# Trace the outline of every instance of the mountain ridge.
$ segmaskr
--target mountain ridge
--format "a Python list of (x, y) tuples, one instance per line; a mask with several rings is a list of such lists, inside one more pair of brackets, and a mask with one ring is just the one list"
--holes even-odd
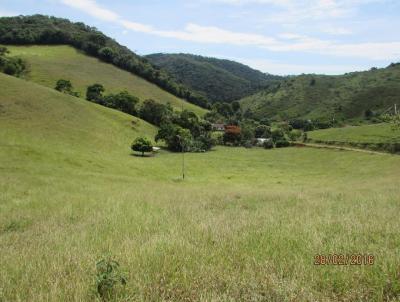
[(175, 53), (171, 54), (163, 53), (157, 53), (145, 56), (148, 60), (156, 66), (165, 70), (181, 83), (207, 98), (212, 102), (231, 102), (240, 99), (245, 96), (250, 95), (282, 79), (282, 77), (264, 73), (241, 63), (226, 59), (221, 59), (185, 53)]

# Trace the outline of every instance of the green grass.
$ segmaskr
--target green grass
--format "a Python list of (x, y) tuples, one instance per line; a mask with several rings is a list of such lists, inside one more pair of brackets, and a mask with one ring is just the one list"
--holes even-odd
[(341, 128), (333, 128), (308, 132), (308, 137), (312, 142), (338, 145), (342, 145), (354, 147), (394, 153), (400, 153), (400, 130), (394, 130), (391, 124), (385, 123), (381, 124), (377, 124), (357, 126), (349, 126)]
[[(374, 155), (340, 151), (303, 148), (292, 148), (269, 150), (220, 147), (209, 153), (185, 154), (187, 180), (179, 181), (182, 155), (163, 151), (155, 157), (143, 158), (130, 155), (129, 144), (138, 133), (155, 134), (154, 127), (119, 112), (61, 94), (18, 79), (0, 75), (0, 301), (99, 301), (95, 294), (95, 262), (110, 253), (120, 264), (129, 279), (125, 289), (116, 292), (115, 301), (398, 301), (400, 297), (399, 277), (400, 272), (399, 197), (400, 157), (391, 155)], [(313, 266), (314, 256), (320, 253), (366, 253), (376, 255), (374, 266)], [(138, 122), (134, 127), (131, 123), (132, 118)]]
[(76, 91), (80, 92), (83, 98), (85, 95), (87, 86), (96, 83), (102, 84), (106, 89), (106, 93), (115, 93), (126, 90), (138, 97), (143, 101), (150, 98), (162, 103), (170, 102), (172, 106), (179, 110), (183, 107), (200, 115), (204, 114), (206, 110), (180, 99), (165, 91), (153, 84), (133, 74), (101, 61), (93, 57), (88, 56), (69, 46), (7, 46), (12, 55), (20, 56), (28, 61), (30, 71), (26, 77), (27, 79), (39, 84), (52, 88), (54, 88), (58, 79), (66, 79), (71, 81)]
[(351, 126), (340, 128), (333, 128), (313, 131), (308, 133), (309, 138), (316, 140), (327, 141), (331, 140), (341, 142), (350, 142), (373, 143), (400, 143), (400, 131), (396, 130), (396, 131), (393, 130), (391, 124), (383, 123), (385, 124), (377, 124), (358, 126)]

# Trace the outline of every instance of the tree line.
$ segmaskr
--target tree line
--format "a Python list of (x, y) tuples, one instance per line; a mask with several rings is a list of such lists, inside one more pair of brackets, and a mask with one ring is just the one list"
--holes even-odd
[(191, 91), (183, 85), (178, 83), (168, 74), (164, 71), (154, 66), (146, 59), (136, 54), (105, 35), (94, 27), (87, 26), (83, 23), (79, 22), (74, 23), (69, 20), (41, 15), (32, 15), (34, 16), (0, 17), (0, 43), (7, 44), (18, 44), (22, 45), (37, 44), (52, 45), (63, 44), (67, 44), (83, 51), (87, 54), (96, 57), (105, 62), (110, 63), (118, 67), (138, 75), (155, 84), (167, 91), (192, 103), (205, 108), (209, 108), (209, 103), (204, 97)]

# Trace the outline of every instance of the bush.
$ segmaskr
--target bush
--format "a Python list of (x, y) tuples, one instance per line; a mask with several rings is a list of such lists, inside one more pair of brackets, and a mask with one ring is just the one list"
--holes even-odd
[(253, 144), (251, 140), (246, 140), (248, 141), (244, 141), (242, 145), (244, 146), (242, 147), (248, 148), (252, 148), (253, 146)]
[(212, 137), (210, 133), (205, 133), (200, 135), (196, 138), (195, 139), (193, 144), (196, 146), (196, 151), (195, 149), (191, 150), (197, 152), (200, 151), (202, 152), (210, 150), (212, 147), (216, 145), (216, 140)]
[(256, 127), (254, 133), (256, 138), (267, 138), (271, 137), (271, 128), (268, 126), (264, 125), (260, 125)]
[(75, 92), (74, 93), (72, 84), (69, 80), (59, 79), (56, 84), (55, 89), (56, 90), (60, 92), (74, 96), (79, 97), (79, 93), (77, 92)]
[(270, 149), (274, 148), (274, 145), (272, 139), (271, 139), (264, 141), (263, 146), (265, 149)]
[(289, 141), (288, 141), (285, 139), (280, 139), (276, 141), (275, 146), (277, 148), (289, 147), (290, 145)]
[(95, 102), (100, 104), (104, 104), (103, 95), (103, 93), (105, 90), (102, 84), (94, 84), (92, 85), (87, 87), (86, 98), (89, 101)]
[(299, 139), (302, 135), (302, 132), (298, 130), (293, 130), (288, 133), (288, 138), (289, 136), (290, 141), (295, 141)]
[(283, 140), (285, 138), (284, 133), (282, 129), (278, 128), (279, 129), (274, 129), (271, 134), (273, 141), (275, 142), (279, 140)]
[(122, 286), (126, 285), (127, 280), (123, 273), (120, 270), (120, 266), (118, 262), (112, 259), (108, 256), (96, 263), (96, 289), (98, 294), (103, 300), (107, 300), (111, 299), (118, 289), (118, 285), (122, 285)]

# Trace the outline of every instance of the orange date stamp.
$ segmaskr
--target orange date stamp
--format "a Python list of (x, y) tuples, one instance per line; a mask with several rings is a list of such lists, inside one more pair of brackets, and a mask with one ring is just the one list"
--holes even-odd
[(318, 254), (314, 256), (314, 265), (360, 265), (358, 266), (365, 265), (374, 265), (375, 261), (375, 256), (370, 254), (360, 254), (354, 253), (356, 254)]

